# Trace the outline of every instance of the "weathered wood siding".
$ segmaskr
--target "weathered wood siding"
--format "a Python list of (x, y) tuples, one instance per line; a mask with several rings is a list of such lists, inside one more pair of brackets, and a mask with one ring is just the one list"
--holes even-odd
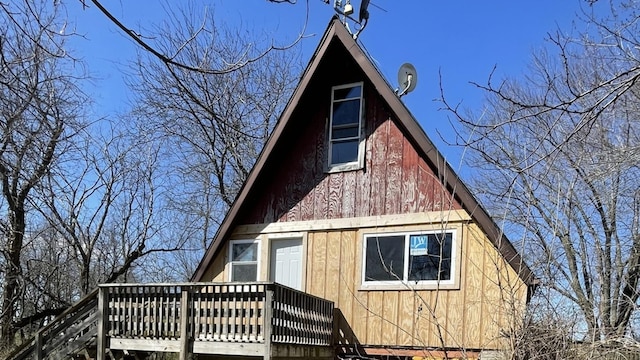
[(327, 132), (330, 103), (331, 86), (365, 80), (355, 72), (339, 80), (327, 81), (317, 80), (318, 86), (312, 86), (293, 115), (291, 132), (296, 135), (283, 137), (292, 140), (274, 151), (274, 158), (250, 197), (252, 203), (244, 205), (244, 212), (238, 224), (256, 224), (276, 222), (316, 220), (459, 209), (460, 205), (443, 186), (437, 176), (439, 164), (428, 164), (399, 127), (388, 108), (369, 83), (365, 82), (365, 161), (363, 170), (330, 173), (326, 172), (327, 154)]

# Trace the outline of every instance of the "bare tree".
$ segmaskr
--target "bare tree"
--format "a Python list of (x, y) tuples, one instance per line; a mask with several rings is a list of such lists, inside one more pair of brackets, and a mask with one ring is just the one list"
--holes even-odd
[(56, 160), (79, 125), (78, 115), (86, 98), (75, 85), (75, 70), (64, 48), (64, 38), (59, 32), (63, 25), (57, 20), (57, 7), (46, 7), (44, 2), (24, 2), (0, 3), (1, 16), (0, 36), (0, 119), (2, 136), (0, 140), (0, 173), (3, 219), (2, 256), (2, 302), (0, 310), (0, 341), (6, 344), (13, 339), (15, 320), (19, 319), (25, 309), (18, 306), (24, 288), (22, 258), (25, 241), (31, 241), (28, 226), (28, 215), (39, 202), (33, 196), (34, 191), (56, 165)]
[[(143, 132), (163, 142), (162, 158), (166, 169), (165, 178), (174, 182), (172, 201), (175, 219), (180, 218), (184, 228), (172, 235), (189, 239), (197, 252), (187, 260), (174, 259), (190, 265), (185, 271), (189, 273), (208, 244), (216, 228), (249, 172), (296, 82), (300, 69), (296, 53), (292, 50), (288, 52), (272, 52), (260, 56), (259, 60), (248, 64), (232, 72), (215, 74), (196, 72), (167, 64), (143, 52), (134, 67), (136, 77), (130, 81), (135, 93), (135, 112)], [(246, 49), (252, 49), (253, 38), (239, 29), (228, 29), (209, 13), (204, 23), (193, 9), (187, 9), (171, 18), (160, 38), (161, 50), (183, 46), (176, 59), (182, 62), (196, 62), (207, 68), (223, 67), (253, 54)], [(195, 32), (199, 36), (190, 38)]]
[(622, 337), (634, 331), (631, 320), (637, 311), (640, 292), (640, 170), (640, 124), (637, 120), (639, 96), (637, 82), (640, 72), (640, 64), (637, 57), (639, 4), (634, 1), (611, 1), (611, 17), (597, 18), (587, 10), (583, 14), (587, 27), (578, 38), (557, 34), (549, 37), (554, 48), (536, 53), (526, 77), (518, 80), (490, 81), (485, 85), (475, 84), (487, 93), (486, 107), (481, 113), (469, 114), (443, 100), (447, 108), (454, 114), (462, 128), (458, 142), (472, 150), (467, 156), (469, 163), (476, 166), (483, 176), (476, 177), (476, 188), (496, 215), (504, 218), (505, 231), (513, 238), (521, 238), (523, 248), (544, 284), (538, 294), (544, 294), (550, 308), (562, 303), (579, 315), (582, 326), (575, 327), (584, 340), (593, 341)]
[(150, 253), (176, 251), (182, 246), (168, 238), (155, 241), (164, 226), (172, 223), (156, 214), (164, 202), (162, 187), (157, 184), (161, 181), (157, 173), (159, 160), (157, 148), (136, 134), (129, 133), (125, 121), (112, 121), (108, 124), (98, 123), (96, 127), (76, 138), (74, 156), (66, 161), (69, 167), (63, 176), (49, 176), (42, 190), (44, 206), (40, 211), (64, 246), (73, 249), (69, 259), (74, 265), (80, 281), (76, 286), (77, 291), (84, 296), (100, 283), (126, 280), (136, 262)]
[[(192, 42), (204, 33), (216, 34), (205, 26), (207, 20), (205, 15), (205, 24), (189, 28), (190, 33), (178, 42), (174, 42), (168, 48), (166, 43), (161, 40), (157, 43), (153, 43), (148, 39), (165, 36), (169, 33), (161, 30), (153, 31), (154, 35), (142, 34), (140, 30), (136, 30), (126, 25), (116, 16), (111, 12), (99, 0), (79, 0), (85, 9), (92, 4), (121, 31), (131, 39), (150, 56), (169, 67), (183, 71), (195, 72), (212, 75), (220, 75), (230, 73), (260, 60), (265, 57), (271, 52), (288, 50), (292, 48), (303, 38), (306, 22), (297, 37), (292, 41), (283, 45), (276, 45), (273, 40), (258, 50), (253, 44), (247, 43), (245, 47), (232, 62), (210, 62), (205, 59), (201, 62), (198, 56), (194, 58), (191, 54), (185, 57), (181, 53), (184, 48), (193, 46)], [(279, 4), (285, 3), (296, 4), (298, 0), (266, 0), (269, 2)], [(208, 9), (198, 11), (206, 14)], [(307, 14), (309, 5), (307, 1)], [(192, 10), (192, 14), (197, 13)]]

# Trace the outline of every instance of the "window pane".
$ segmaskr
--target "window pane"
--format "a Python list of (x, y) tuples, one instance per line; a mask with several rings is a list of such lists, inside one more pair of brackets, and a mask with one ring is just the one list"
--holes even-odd
[(255, 243), (237, 243), (233, 244), (232, 255), (232, 261), (257, 261), (257, 248), (258, 244), (254, 242)]
[(334, 90), (334, 100), (344, 99), (351, 98), (355, 98), (353, 97), (359, 98), (361, 94), (361, 86), (354, 86), (354, 87), (338, 89)]
[(335, 128), (333, 129), (332, 134), (332, 138), (333, 140), (346, 138), (351, 137), (358, 137), (358, 127), (356, 126), (351, 126), (353, 127)]
[(232, 277), (231, 281), (238, 281), (242, 282), (257, 281), (257, 264), (232, 264)]
[(336, 126), (350, 124), (359, 125), (360, 100), (358, 99), (354, 100), (350, 100), (339, 102), (335, 102), (333, 105), (332, 126)]
[(331, 164), (340, 164), (352, 162), (357, 161), (358, 155), (359, 140), (356, 140), (340, 142), (333, 143), (331, 149)]
[(438, 232), (438, 234), (416, 235), (412, 235), (410, 240), (411, 244), (420, 243), (419, 239), (426, 238), (426, 245), (424, 248), (412, 245), (410, 249), (409, 281), (430, 280), (451, 280), (451, 274), (452, 233), (443, 234)]
[(402, 280), (404, 268), (404, 259), (405, 237), (401, 235), (399, 236), (371, 237), (367, 238), (366, 249), (365, 281), (379, 281)]

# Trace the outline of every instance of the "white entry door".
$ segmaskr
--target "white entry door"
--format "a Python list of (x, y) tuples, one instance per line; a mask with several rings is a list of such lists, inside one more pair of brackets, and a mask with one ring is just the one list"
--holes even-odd
[(270, 280), (298, 290), (302, 290), (302, 239), (293, 238), (295, 239), (277, 239), (271, 241), (270, 266)]

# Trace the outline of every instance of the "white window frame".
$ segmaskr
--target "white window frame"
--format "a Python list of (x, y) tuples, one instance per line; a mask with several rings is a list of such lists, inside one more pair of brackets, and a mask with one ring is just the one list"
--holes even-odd
[[(454, 288), (459, 285), (457, 281), (458, 273), (458, 251), (457, 253), (458, 243), (455, 229), (439, 229), (433, 230), (380, 233), (368, 233), (363, 235), (362, 242), (362, 264), (361, 285), (363, 289), (375, 289), (380, 288), (384, 289), (389, 288), (411, 289), (415, 287), (420, 288)], [(444, 280), (427, 280), (413, 281), (408, 279), (410, 249), (409, 240), (412, 235), (421, 235), (438, 234), (443, 233), (450, 234), (452, 239), (451, 250), (450, 279)], [(404, 264), (402, 278), (397, 280), (371, 281), (366, 281), (367, 239), (373, 237), (386, 237), (388, 236), (404, 236)]]
[[(355, 83), (333, 86), (331, 90), (331, 102), (328, 131), (328, 150), (327, 159), (328, 171), (331, 172), (355, 170), (363, 167), (364, 161), (364, 143), (363, 139), (364, 129), (364, 82), (355, 82)], [(361, 88), (359, 97), (360, 105), (358, 119), (358, 153), (355, 161), (344, 163), (333, 163), (332, 158), (332, 149), (334, 141), (332, 137), (333, 121), (333, 112), (334, 104), (338, 102), (354, 100), (357, 97), (335, 100), (334, 98), (336, 90), (339, 90), (358, 86)], [(353, 137), (352, 140), (357, 138)]]
[[(228, 248), (228, 262), (229, 266), (228, 273), (228, 281), (233, 283), (233, 268), (234, 264), (256, 264), (256, 279), (253, 281), (258, 281), (260, 277), (260, 267), (261, 249), (261, 245), (259, 239), (245, 239), (243, 240), (230, 240)], [(256, 261), (233, 261), (233, 244), (242, 244), (244, 243), (253, 243), (257, 244), (256, 257)]]

